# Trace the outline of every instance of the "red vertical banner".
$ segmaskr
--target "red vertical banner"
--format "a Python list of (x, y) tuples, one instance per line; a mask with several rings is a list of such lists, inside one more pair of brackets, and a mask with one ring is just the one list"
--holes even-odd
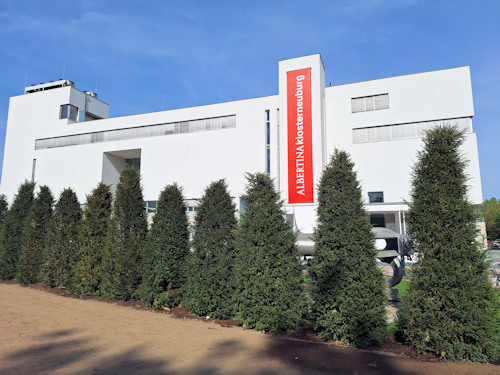
[(311, 68), (306, 68), (287, 72), (287, 114), (288, 122), (287, 126), (288, 140), (288, 203), (308, 203), (314, 201), (313, 193), (314, 189), (313, 174), (312, 145), (312, 120), (311, 97)]

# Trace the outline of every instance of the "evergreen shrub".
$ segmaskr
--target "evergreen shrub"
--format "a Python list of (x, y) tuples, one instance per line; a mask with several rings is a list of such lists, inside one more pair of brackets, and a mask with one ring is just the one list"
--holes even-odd
[(318, 189), (318, 220), (315, 236), (315, 256), (312, 262), (311, 273), (313, 281), (311, 287), (313, 328), (326, 339), (336, 339), (357, 347), (380, 344), (384, 341), (387, 330), (385, 306), (386, 296), (384, 292), (385, 286), (383, 275), (376, 265), (376, 251), (374, 247), (374, 239), (368, 217), (363, 207), (360, 187), (354, 169), (354, 165), (346, 151), (335, 150), (321, 177)]
[(193, 252), (190, 257), (188, 277), (183, 304), (193, 313), (199, 315), (207, 315), (215, 319), (226, 319), (232, 316), (233, 311), (232, 296), (234, 289), (232, 276), (234, 264), (234, 239), (237, 222), (235, 216), (235, 207), (224, 180), (220, 180), (210, 184), (206, 189), (198, 208), (195, 221), (193, 243)]
[(423, 138), (423, 150), (418, 153), (418, 159), (413, 169), (411, 198), (407, 220), (408, 229), (415, 243), (419, 258), (411, 273), (408, 298), (403, 301), (401, 308), (400, 327), (407, 343), (416, 347), (419, 353), (433, 352), (443, 359), (452, 360), (491, 361), (499, 358), (500, 340), (500, 322), (498, 318), (499, 304), (486, 272), (487, 266), (477, 240), (476, 217), (467, 198), (467, 177), (464, 170), (467, 164), (460, 149), (464, 142), (464, 134), (455, 127), (445, 126), (428, 131)]
[(237, 233), (237, 251), (235, 267), (235, 320), (247, 328), (275, 332), (287, 331), (298, 327), (303, 321), (306, 309), (305, 298), (301, 284), (301, 267), (299, 263), (299, 255), (295, 244), (296, 235), (293, 231), (291, 223), (286, 221), (279, 194), (275, 189), (273, 181), (264, 173), (247, 174), (248, 181), (244, 198), (246, 203), (246, 209), (242, 215)]
[(179, 304), (181, 295), (179, 289), (185, 283), (185, 259), (189, 252), (190, 247), (189, 240), (189, 225), (186, 213), (187, 209), (181, 189), (176, 185), (176, 184), (166, 186), (160, 194), (152, 225), (148, 234), (142, 257), (142, 283), (140, 289), (141, 300), (148, 306), (153, 306), (157, 308), (166, 307), (172, 307)]
[(54, 198), (48, 186), (41, 186), (36, 198), (34, 200), (27, 217), (23, 231), (22, 237), (23, 237), (21, 253), (19, 259), (16, 280), (22, 283), (35, 283), (39, 281), (41, 270), (45, 260), (45, 250), (48, 228), (50, 222), (52, 218), (53, 210)]

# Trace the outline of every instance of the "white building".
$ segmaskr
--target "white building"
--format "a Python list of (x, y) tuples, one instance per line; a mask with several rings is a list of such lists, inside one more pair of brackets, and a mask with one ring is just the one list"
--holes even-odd
[(480, 205), (482, 198), (476, 135), (471, 120), (474, 114), (469, 66), (336, 86), (325, 87), (323, 65), (320, 54), (279, 61), (279, 95), (109, 119), (109, 105), (98, 99), (96, 94), (77, 90), (71, 81), (65, 80), (27, 87), (24, 94), (10, 99), (2, 177), (0, 192), (12, 200), (20, 183), (27, 179), (50, 187), (56, 196), (65, 187), (73, 187), (83, 204), (86, 195), (101, 181), (116, 185), (120, 171), (129, 163), (140, 169), (147, 207), (153, 207), (165, 185), (176, 182), (181, 186), (192, 210), (210, 182), (225, 177), (238, 208), (244, 191), (246, 172), (267, 171), (274, 179), (297, 230), (310, 234), (315, 226), (316, 188), (321, 172), (335, 148), (343, 149), (351, 154), (362, 186), (364, 198), (373, 223), (401, 233), (405, 233), (404, 216), (410, 189), (410, 173), (420, 146), (423, 131), (439, 124), (456, 124), (467, 133), (463, 153), (470, 161), (467, 172), (470, 177), (470, 201)]

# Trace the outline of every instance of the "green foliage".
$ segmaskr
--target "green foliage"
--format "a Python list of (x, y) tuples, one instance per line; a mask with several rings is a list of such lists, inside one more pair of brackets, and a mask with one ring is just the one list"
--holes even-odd
[(6, 199), (6, 196), (2, 194), (1, 196), (0, 194), (0, 232), (1, 234), (1, 229), (3, 225), (3, 223), (5, 219), (6, 214), (8, 210), (8, 203)]
[(399, 298), (408, 296), (409, 281), (405, 280), (402, 280), (401, 282), (394, 287), (395, 288), (398, 290), (398, 296)]
[(233, 313), (232, 295), (235, 290), (232, 281), (232, 275), (234, 263), (234, 237), (237, 224), (235, 216), (235, 208), (224, 180), (219, 180), (208, 186), (201, 201), (197, 212), (194, 231), (193, 246), (194, 251), (190, 258), (188, 278), (185, 290), (185, 296), (183, 304), (193, 313), (199, 315), (208, 315), (215, 319), (228, 319)]
[(35, 283), (39, 281), (40, 273), (45, 260), (45, 249), (48, 227), (52, 217), (53, 211), (54, 198), (48, 186), (41, 186), (40, 190), (31, 207), (23, 230), (23, 236), (22, 248), (18, 263), (18, 268), (16, 278), (20, 283)]
[(487, 237), (488, 240), (493, 240), (500, 239), (500, 201), (495, 198), (491, 198), (484, 201), (484, 217), (486, 225)]
[(42, 269), (42, 282), (52, 287), (69, 287), (71, 280), (71, 276), (77, 250), (78, 250), (78, 237), (81, 221), (81, 208), (76, 195), (72, 189), (68, 188), (62, 191), (59, 199), (55, 207), (53, 216), (48, 228), (46, 251), (46, 262)]
[(312, 262), (311, 272), (313, 280), (311, 288), (311, 296), (313, 300), (312, 314), (314, 319), (313, 328), (326, 339), (337, 339), (354, 346), (363, 346), (380, 344), (384, 341), (386, 333), (384, 279), (375, 262), (376, 251), (374, 247), (374, 239), (367, 215), (363, 208), (361, 192), (354, 169), (354, 164), (346, 152), (335, 150), (330, 162), (324, 171), (320, 181), (318, 195), (318, 223), (315, 235), (315, 256)]
[(20, 187), (11, 207), (7, 212), (0, 233), (0, 279), (12, 279), (16, 276), (19, 257), (22, 247), (22, 234), (26, 219), (34, 198), (33, 193), (35, 184), (31, 182), (25, 181)]
[(75, 265), (73, 269), (72, 281), (70, 289), (72, 293), (86, 295), (100, 295), (99, 289), (102, 278), (102, 259), (108, 231), (109, 221), (111, 213), (112, 195), (109, 186), (101, 182), (98, 185), (87, 198), (86, 204), (79, 236), (79, 246), (76, 257)]
[(279, 194), (275, 189), (273, 183), (265, 173), (247, 174), (248, 183), (245, 196), (246, 210), (242, 215), (237, 233), (237, 252), (235, 268), (235, 320), (245, 327), (274, 332), (287, 331), (295, 328), (302, 322), (305, 311), (305, 299), (301, 284), (301, 267), (298, 260), (299, 256), (295, 243), (296, 236), (292, 229), (291, 224), (286, 221)]
[(465, 136), (455, 127), (439, 127), (426, 133), (423, 140), (424, 148), (418, 155), (418, 160), (413, 170), (411, 200), (407, 217), (408, 228), (416, 244), (420, 259), (412, 269), (408, 297), (402, 303), (399, 323), (406, 341), (417, 348), (420, 353), (432, 352), (444, 359), (455, 360), (489, 361), (498, 358), (500, 346), (499, 321), (496, 315), (499, 308), (492, 285), (488, 280), (483, 253), (479, 250), (473, 209), (467, 200), (467, 178), (464, 171), (466, 163), (459, 151)]
[(181, 189), (175, 184), (166, 187), (160, 194), (156, 212), (153, 221), (144, 249), (142, 259), (142, 283), (140, 289), (141, 300), (148, 306), (154, 306), (160, 308), (164, 306), (171, 307), (179, 303), (179, 292), (172, 292), (183, 285), (185, 278), (185, 259), (189, 252), (189, 228), (186, 212), (187, 208), (185, 204)]
[(146, 216), (143, 204), (143, 197), (139, 174), (132, 168), (127, 168), (122, 171), (117, 187), (112, 216), (110, 221), (103, 260), (103, 275), (101, 291), (104, 295), (125, 300), (130, 299), (136, 293), (141, 281), (140, 259), (147, 231), (147, 225)]

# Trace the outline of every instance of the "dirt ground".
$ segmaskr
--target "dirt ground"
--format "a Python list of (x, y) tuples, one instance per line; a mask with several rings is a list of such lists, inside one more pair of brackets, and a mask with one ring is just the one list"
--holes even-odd
[[(28, 287), (10, 283), (0, 283), (0, 374), (218, 374), (385, 374), (469, 374), (473, 375), (500, 374), (500, 366), (468, 363), (452, 363), (440, 362), (431, 357), (421, 358), (411, 358), (393, 353), (357, 350), (337, 345), (319, 342), (307, 333), (296, 333), (295, 337), (278, 336), (252, 331), (246, 331), (229, 323), (221, 325), (210, 320), (179, 318), (142, 309), (134, 304), (110, 303), (88, 299), (69, 298), (42, 290), (35, 286)], [(399, 351), (393, 345), (400, 345), (393, 342), (392, 352)]]

